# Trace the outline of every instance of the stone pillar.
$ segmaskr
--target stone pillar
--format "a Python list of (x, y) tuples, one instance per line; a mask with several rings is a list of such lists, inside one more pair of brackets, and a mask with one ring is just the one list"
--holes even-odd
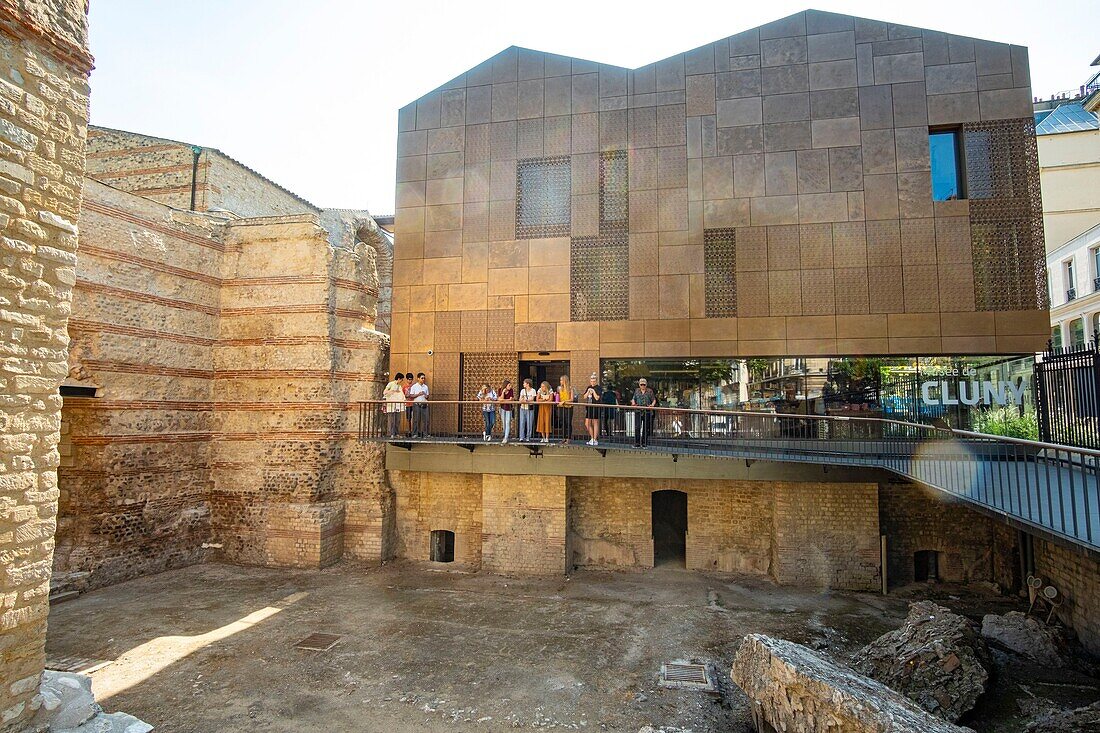
[(57, 389), (66, 373), (67, 323), (75, 270), (80, 192), (84, 162), (91, 58), (87, 49), (86, 5), (74, 0), (0, 0), (0, 272), (0, 343), (4, 344), (0, 365), (0, 706), (0, 731), (20, 730), (33, 712), (44, 662), (44, 645), (58, 492), (56, 481), (61, 402)]
[(346, 499), (354, 500), (355, 550), (359, 558), (377, 547), (380, 560), (383, 517), (382, 451), (379, 446), (363, 447), (357, 441), (358, 401), (376, 396), (386, 337), (373, 330), (377, 288), (373, 250), (360, 242), (350, 249), (332, 246), (314, 214), (239, 220), (228, 225), (218, 341), (214, 356), (217, 441), (214, 447), (214, 486), (210, 496), (213, 529), (223, 557), (233, 562), (300, 567), (322, 567), (338, 561), (343, 553)]

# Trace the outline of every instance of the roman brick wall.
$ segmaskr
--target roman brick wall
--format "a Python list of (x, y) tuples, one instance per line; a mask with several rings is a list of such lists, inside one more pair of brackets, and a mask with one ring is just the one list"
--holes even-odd
[(243, 217), (259, 217), (321, 212), (318, 208), (251, 169), (217, 150), (206, 148), (200, 158), (200, 165), (204, 158), (209, 165), (205, 172), (204, 179), (210, 190), (206, 205), (211, 209), (225, 209)]
[(193, 182), (195, 191), (195, 211), (223, 209), (243, 218), (311, 213), (319, 213), (320, 209), (220, 151), (212, 148), (201, 148), (196, 171), (192, 144), (119, 130), (94, 126), (89, 129), (87, 175), (117, 188), (184, 210), (190, 208)]
[[(399, 110), (391, 368), (424, 372), (450, 396), (457, 391), (459, 356), (550, 352), (555, 359), (571, 359), (576, 382), (601, 358), (1025, 353), (1041, 348), (1049, 336), (1043, 239), (1027, 50), (1021, 47), (833, 13), (805, 11), (633, 70), (513, 46)], [(928, 130), (952, 126), (965, 138), (968, 199), (932, 201)], [(533, 221), (552, 208), (552, 224), (524, 225), (520, 179), (529, 180)]]
[[(87, 176), (113, 187), (182, 210), (190, 209), (194, 161), (191, 146), (185, 143), (116, 130), (91, 126), (88, 135)], [(208, 207), (211, 193), (207, 177), (210, 162), (200, 157), (198, 175), (195, 182), (196, 210), (205, 211)]]
[(87, 179), (80, 225), (80, 253), (70, 322), (69, 377), (78, 383), (100, 388), (100, 397), (65, 397), (62, 415), (66, 451), (59, 470), (59, 517), (53, 581), (58, 588), (84, 590), (203, 560), (208, 555), (202, 544), (210, 539), (209, 489), (211, 478), (211, 446), (214, 436), (214, 348), (218, 335), (224, 226), (203, 215), (180, 211)]
[(878, 588), (879, 548), (876, 485), (852, 483), (834, 484), (823, 483), (624, 478), (569, 478), (569, 522), (573, 565), (579, 567), (653, 567), (651, 493), (667, 488), (687, 493), (688, 525), (686, 540), (686, 568), (771, 575), (784, 584), (867, 590)]
[(343, 546), (345, 500), (367, 502), (356, 506), (357, 548), (370, 543), (365, 536), (381, 528), (382, 482), (376, 477), (363, 481), (361, 472), (346, 466), (355, 459), (373, 459), (366, 467), (380, 469), (380, 449), (360, 447), (356, 441), (357, 401), (377, 396), (385, 337), (372, 329), (377, 289), (374, 250), (361, 243), (350, 249), (329, 247), (327, 233), (312, 214), (235, 221), (227, 229), (218, 341), (214, 353), (218, 440), (214, 447), (211, 504), (215, 540), (220, 556), (236, 562), (319, 566), (330, 562), (341, 553), (307, 554), (297, 548), (323, 540)]
[(567, 569), (566, 540), (566, 476), (524, 476), (484, 474), (482, 478), (482, 566), (486, 571), (504, 574), (544, 575), (564, 573)]
[(396, 556), (416, 561), (430, 561), (430, 534), (434, 530), (448, 530), (455, 533), (455, 564), (476, 569), (482, 565), (482, 475), (394, 471), (389, 474), (395, 497), (395, 513), (396, 529), (393, 552)]
[(571, 477), (569, 481), (569, 525), (572, 567), (653, 567), (652, 509), (651, 493), (665, 488), (687, 493), (688, 527), (686, 542), (686, 566), (690, 569), (766, 574), (770, 572), (772, 548), (774, 491), (772, 482), (627, 478), (593, 478)]
[(0, 243), (0, 339), (4, 352), (0, 364), (0, 611), (0, 731), (21, 731), (36, 707), (35, 700), (43, 667), (50, 573), (58, 499), (57, 474), (61, 408), (58, 386), (66, 373), (67, 324), (74, 281), (89, 94), (88, 75), (93, 63), (87, 49), (85, 5), (71, 0), (5, 0), (0, 3)]
[(933, 551), (940, 553), (938, 567), (940, 579), (949, 582), (995, 582), (1008, 592), (1020, 586), (1016, 531), (973, 510), (943, 493), (916, 484), (898, 481), (881, 483), (879, 494), (879, 517), (881, 532), (887, 536), (887, 580), (890, 587), (914, 582), (914, 552)]
[(83, 590), (215, 557), (266, 565), (313, 566), (332, 564), (346, 552), (353, 557), (380, 562), (389, 500), (382, 469), (382, 447), (356, 441), (357, 401), (375, 396), (386, 338), (372, 329), (377, 295), (374, 249), (358, 241), (332, 243), (314, 215), (240, 220), (180, 210), (87, 179), (69, 363), (71, 380), (100, 388), (100, 397), (66, 397), (64, 409), (60, 515), (54, 570), (56, 588)]
[(1035, 574), (1056, 587), (1060, 593), (1063, 603), (1056, 613), (1056, 617), (1073, 628), (1084, 646), (1096, 654), (1100, 654), (1100, 560), (1077, 549), (1071, 549), (1046, 541), (1034, 539)]
[(880, 540), (878, 506), (878, 485), (871, 484), (780, 483), (775, 485), (773, 574), (779, 583), (812, 587), (875, 591), (881, 584)]

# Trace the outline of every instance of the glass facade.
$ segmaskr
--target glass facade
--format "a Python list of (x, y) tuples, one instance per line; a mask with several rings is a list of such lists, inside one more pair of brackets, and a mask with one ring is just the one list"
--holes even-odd
[(605, 385), (614, 390), (620, 403), (628, 403), (640, 378), (646, 378), (661, 407), (794, 414), (883, 418), (911, 422), (945, 424), (954, 428), (975, 429), (1007, 410), (1034, 416), (1033, 383), (1034, 358), (997, 356), (937, 357), (887, 357), (668, 360), (664, 359), (604, 359), (601, 366)]
[(958, 130), (929, 133), (929, 142), (933, 200), (940, 201), (960, 199), (964, 197), (961, 187), (961, 169), (959, 157)]

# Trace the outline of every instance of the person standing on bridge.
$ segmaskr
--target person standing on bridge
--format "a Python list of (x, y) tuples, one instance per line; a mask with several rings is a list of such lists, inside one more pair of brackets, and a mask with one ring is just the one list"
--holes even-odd
[(507, 444), (509, 440), (514, 406), (512, 404), (515, 399), (515, 392), (512, 386), (511, 380), (505, 379), (499, 392), (500, 408), (503, 435), (502, 444)]
[(656, 401), (655, 393), (648, 388), (647, 379), (641, 378), (631, 400), (631, 405), (645, 409), (638, 410), (634, 421), (635, 435), (634, 446), (643, 448), (647, 447), (654, 420), (654, 412), (652, 408)]
[(385, 402), (385, 412), (387, 417), (388, 437), (392, 439), (397, 438), (400, 431), (402, 413), (404, 412), (406, 399), (402, 384), (404, 375), (399, 373), (384, 387), (383, 398)]
[(598, 376), (595, 372), (589, 376), (589, 384), (582, 396), (582, 400), (585, 404), (585, 426), (589, 434), (589, 440), (587, 444), (591, 446), (597, 446), (599, 430), (601, 408), (599, 406), (601, 398)]
[(429, 438), (429, 412), (428, 399), (430, 391), (426, 381), (426, 375), (422, 372), (417, 374), (416, 381), (409, 389), (409, 395), (413, 401), (413, 436), (419, 438)]
[(549, 443), (549, 437), (552, 427), (552, 413), (556, 396), (548, 381), (543, 381), (536, 395), (535, 399), (538, 404), (537, 430), (542, 436), (541, 443)]
[(533, 387), (531, 378), (525, 378), (519, 394), (520, 407), (519, 412), (518, 440), (522, 442), (531, 441), (534, 437), (534, 425), (536, 408), (533, 404), (536, 400), (536, 391)]

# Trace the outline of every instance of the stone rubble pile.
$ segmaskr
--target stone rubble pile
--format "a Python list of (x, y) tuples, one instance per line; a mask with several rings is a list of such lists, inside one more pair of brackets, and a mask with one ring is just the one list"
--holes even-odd
[(758, 634), (746, 636), (734, 660), (731, 677), (749, 697), (754, 725), (757, 731), (782, 731), (786, 733), (961, 733), (970, 730), (934, 717), (903, 696), (875, 681), (862, 676), (842, 665), (827, 659), (799, 644)]
[(903, 626), (880, 637), (857, 653), (852, 665), (856, 670), (884, 684), (909, 698), (926, 710), (945, 720), (955, 722), (972, 709), (980, 696), (985, 692), (994, 660), (975, 623), (927, 600), (911, 604), (909, 613)]
[(1055, 667), (1072, 666), (1075, 662), (1069, 639), (1062, 628), (1050, 625), (1041, 620), (1019, 612), (1014, 611), (1001, 615), (990, 614), (983, 617), (981, 631), (982, 636), (1005, 648), (1039, 664)]
[(40, 690), (41, 704), (33, 721), (40, 729), (54, 733), (148, 733), (153, 730), (152, 726), (126, 713), (105, 713), (95, 700), (91, 687), (91, 678), (86, 675), (46, 670), (43, 674)]

